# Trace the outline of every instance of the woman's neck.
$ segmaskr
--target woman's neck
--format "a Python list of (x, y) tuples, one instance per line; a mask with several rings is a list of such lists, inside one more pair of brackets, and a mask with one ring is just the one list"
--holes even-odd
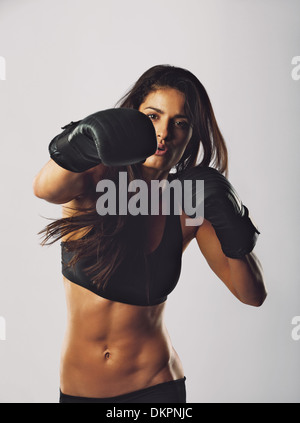
[(166, 179), (168, 178), (169, 170), (160, 170), (153, 168), (147, 167), (142, 165), (141, 171), (143, 179), (145, 180), (147, 184), (151, 184), (151, 180), (161, 180)]

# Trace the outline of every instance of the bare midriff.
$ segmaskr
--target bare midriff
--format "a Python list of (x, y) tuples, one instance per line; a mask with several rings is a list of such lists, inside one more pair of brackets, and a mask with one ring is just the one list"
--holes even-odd
[(121, 395), (161, 383), (182, 378), (184, 375), (181, 363), (172, 345), (163, 320), (164, 315), (165, 303), (153, 306), (136, 306), (108, 300), (100, 297), (88, 290), (71, 282), (64, 278), (67, 304), (67, 327), (62, 350), (60, 389), (65, 394), (76, 396), (103, 398)]

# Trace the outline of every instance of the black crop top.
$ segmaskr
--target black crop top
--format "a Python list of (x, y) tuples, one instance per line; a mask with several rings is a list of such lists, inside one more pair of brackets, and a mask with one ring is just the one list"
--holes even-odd
[(91, 282), (90, 278), (84, 271), (86, 262), (83, 260), (78, 262), (72, 267), (68, 265), (74, 253), (67, 250), (67, 242), (61, 242), (62, 252), (62, 274), (70, 281), (85, 288), (102, 297), (110, 300), (133, 305), (139, 305), (144, 306), (160, 304), (166, 300), (168, 295), (173, 291), (178, 282), (181, 270), (182, 248), (182, 232), (181, 228), (180, 215), (171, 214), (166, 216), (164, 232), (159, 246), (151, 253), (146, 256), (146, 263), (138, 263), (133, 267), (124, 261), (117, 270), (104, 288), (98, 288)]

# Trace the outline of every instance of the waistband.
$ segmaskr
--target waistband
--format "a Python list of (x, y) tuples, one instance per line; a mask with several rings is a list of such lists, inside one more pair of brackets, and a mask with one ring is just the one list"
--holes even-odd
[(134, 403), (138, 402), (143, 403), (186, 403), (186, 390), (185, 385), (186, 377), (183, 378), (162, 383), (148, 387), (143, 389), (112, 397), (98, 398), (74, 396), (65, 394), (60, 390), (60, 403), (120, 403), (124, 402), (130, 403), (130, 402)]

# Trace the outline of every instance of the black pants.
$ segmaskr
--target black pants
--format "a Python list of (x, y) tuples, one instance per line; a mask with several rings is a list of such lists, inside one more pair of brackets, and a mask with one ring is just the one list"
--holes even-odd
[(72, 396), (64, 394), (60, 391), (60, 403), (186, 403), (186, 391), (185, 382), (186, 378), (184, 378), (155, 385), (150, 387), (114, 397), (102, 398), (92, 398)]

